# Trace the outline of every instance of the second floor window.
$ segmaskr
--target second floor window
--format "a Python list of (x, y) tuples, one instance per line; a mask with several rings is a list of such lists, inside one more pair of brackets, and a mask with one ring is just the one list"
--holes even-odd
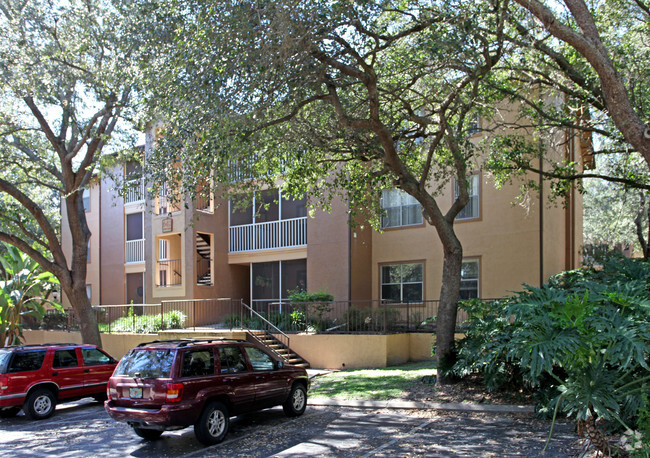
[(82, 195), (83, 205), (85, 213), (90, 211), (90, 193), (89, 189), (84, 189)]
[[(456, 217), (456, 220), (475, 219), (480, 218), (479, 181), (479, 174), (475, 174), (468, 177), (468, 188), (469, 200), (466, 206), (460, 211)], [(458, 182), (454, 182), (454, 197), (457, 198), (459, 194)]]
[(382, 194), (381, 203), (382, 208), (387, 213), (382, 217), (381, 228), (389, 228), (422, 224), (422, 208), (418, 201), (412, 196), (399, 189), (391, 189), (389, 190), (383, 190)]

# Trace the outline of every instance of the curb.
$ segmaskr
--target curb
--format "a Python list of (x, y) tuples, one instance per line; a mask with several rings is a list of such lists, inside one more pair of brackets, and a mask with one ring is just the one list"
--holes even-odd
[(429, 403), (410, 401), (395, 400), (381, 401), (352, 401), (322, 398), (309, 398), (308, 404), (314, 406), (330, 406), (343, 407), (366, 408), (410, 409), (431, 410), (489, 413), (497, 414), (504, 413), (527, 414), (534, 413), (534, 407), (526, 405), (503, 405), (460, 403)]

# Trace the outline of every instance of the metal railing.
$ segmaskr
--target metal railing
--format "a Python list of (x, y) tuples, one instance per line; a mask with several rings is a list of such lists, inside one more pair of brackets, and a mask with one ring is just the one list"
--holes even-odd
[(175, 260), (163, 260), (157, 261), (157, 271), (158, 273), (156, 286), (161, 287), (176, 286), (182, 284), (182, 259), (177, 259)]
[(127, 240), (125, 246), (125, 262), (127, 263), (144, 262), (145, 258), (144, 253), (145, 243), (145, 239), (139, 239), (135, 240)]
[(252, 251), (303, 246), (307, 244), (307, 217), (300, 217), (290, 219), (236, 226), (229, 227), (229, 252), (239, 252)]
[[(268, 331), (288, 347), (290, 339), (289, 334), (297, 332), (368, 334), (435, 332), (435, 320), (438, 309), (438, 301), (424, 301), (416, 303), (390, 303), (374, 300), (295, 303), (287, 302), (257, 302), (252, 308), (240, 300), (222, 299), (185, 300), (163, 301), (159, 304), (142, 304), (94, 306), (101, 332), (133, 332), (137, 333), (154, 332), (166, 329), (184, 329), (200, 327), (216, 329), (240, 329)], [(40, 329), (79, 330), (79, 325), (71, 308), (64, 313), (50, 311), (40, 324)], [(457, 327), (467, 320), (467, 313), (458, 309)]]
[(127, 188), (126, 193), (124, 196), (124, 203), (127, 204), (139, 203), (144, 202), (145, 198), (145, 185), (143, 179), (137, 179), (135, 180), (129, 180), (126, 184)]
[(241, 307), (243, 314), (248, 314), (256, 320), (248, 321), (249, 324), (256, 321), (262, 323), (262, 329), (256, 328), (252, 329), (244, 324), (247, 323), (242, 319), (241, 329), (254, 330), (262, 330), (267, 332), (273, 334), (276, 339), (282, 343), (285, 347), (290, 348), (290, 339), (288, 335), (264, 317), (242, 301), (241, 303)]

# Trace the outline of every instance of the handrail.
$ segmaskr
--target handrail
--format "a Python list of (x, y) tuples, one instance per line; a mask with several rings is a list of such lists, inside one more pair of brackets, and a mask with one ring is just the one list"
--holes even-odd
[(288, 343), (289, 339), (289, 336), (265, 318), (251, 307), (242, 301), (242, 306), (246, 309), (247, 309), (254, 315), (261, 319), (267, 326), (268, 327), (272, 328), (279, 334), (283, 335), (287, 340)]

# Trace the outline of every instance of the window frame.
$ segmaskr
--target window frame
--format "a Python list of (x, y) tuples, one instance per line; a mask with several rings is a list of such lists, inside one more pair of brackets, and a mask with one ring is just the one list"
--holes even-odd
[[(389, 230), (403, 228), (420, 227), (424, 225), (424, 219), (422, 213), (422, 206), (413, 196), (398, 188), (391, 188), (389, 189), (383, 189), (380, 199), (380, 206), (383, 211), (387, 213), (389, 209), (399, 209), (399, 224), (393, 225), (386, 225), (385, 222), (389, 217), (381, 215), (381, 219), (380, 226), (382, 230)], [(405, 224), (403, 220), (404, 210), (407, 207), (419, 207), (418, 217), (419, 215), (419, 221)], [(398, 205), (388, 207), (383, 204), (386, 198), (385, 194), (388, 192), (395, 192), (399, 193), (400, 200), (400, 204)], [(415, 201), (415, 203), (406, 203), (405, 205), (404, 199), (411, 199)]]
[[(423, 303), (425, 300), (425, 287), (426, 269), (425, 271), (426, 264), (425, 260), (412, 260), (414, 261), (392, 262), (388, 262), (379, 264), (379, 295), (380, 301), (391, 301), (391, 299), (387, 299), (383, 297), (383, 293), (384, 285), (400, 285), (400, 300), (396, 302), (388, 302), (391, 303), (408, 303), (412, 304)], [(421, 282), (403, 282), (403, 271), (402, 266), (407, 265), (417, 265), (417, 264), (421, 265), (422, 277)], [(395, 266), (400, 266), (400, 283), (383, 283), (383, 269), (386, 267), (393, 267)], [(419, 300), (409, 301), (404, 301), (404, 284), (410, 285), (417, 284), (421, 284), (421, 296)]]
[[(482, 186), (481, 173), (477, 172), (471, 174), (467, 177), (470, 182), (469, 196), (469, 200), (467, 204), (456, 216), (454, 222), (476, 221), (482, 219), (482, 202), (481, 197), (482, 193), (481, 184)], [(473, 208), (472, 203), (473, 197), (478, 201), (476, 207), (477, 215), (467, 216), (460, 216), (467, 208)], [(457, 179), (453, 179), (453, 197), (452, 204), (457, 199), (459, 191)], [(473, 180), (476, 179), (476, 185), (475, 194), (472, 194), (472, 184), (470, 180)]]
[[(462, 264), (469, 263), (475, 263), (477, 266), (476, 272), (478, 277), (470, 279), (464, 279), (462, 276), (462, 266), (461, 271), (460, 292), (462, 293), (463, 289), (463, 283), (466, 283), (470, 281), (476, 281), (476, 298), (481, 298), (481, 259), (480, 255), (475, 257), (467, 257), (462, 259)], [(462, 300), (466, 300), (474, 298), (470, 297), (471, 298), (461, 299)], [(469, 289), (465, 289), (466, 292)]]

